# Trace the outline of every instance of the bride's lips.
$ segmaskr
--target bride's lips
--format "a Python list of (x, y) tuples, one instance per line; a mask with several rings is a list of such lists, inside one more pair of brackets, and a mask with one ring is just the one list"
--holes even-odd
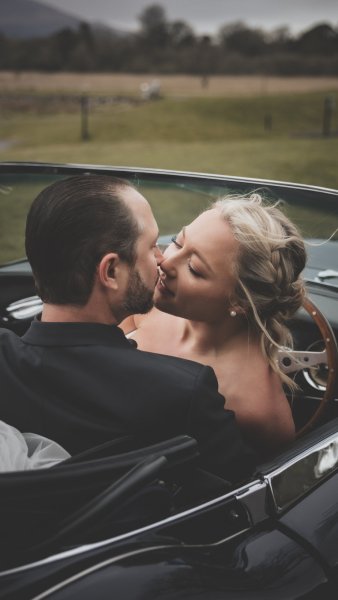
[(158, 280), (156, 288), (161, 294), (166, 295), (174, 296), (174, 294), (167, 286), (164, 280), (160, 277)]

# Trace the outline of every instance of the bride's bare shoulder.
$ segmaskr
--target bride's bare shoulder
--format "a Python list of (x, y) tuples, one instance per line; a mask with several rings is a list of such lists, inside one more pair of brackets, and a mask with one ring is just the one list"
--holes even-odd
[(145, 331), (156, 331), (157, 334), (159, 329), (163, 330), (171, 328), (175, 326), (175, 318), (171, 315), (162, 312), (155, 308), (153, 308), (148, 314), (137, 314), (129, 316), (120, 323), (119, 327), (123, 330), (125, 334), (140, 330)]
[(127, 317), (119, 324), (119, 328), (126, 334), (130, 333), (136, 329), (137, 328), (136, 321), (136, 317), (139, 315), (131, 315)]

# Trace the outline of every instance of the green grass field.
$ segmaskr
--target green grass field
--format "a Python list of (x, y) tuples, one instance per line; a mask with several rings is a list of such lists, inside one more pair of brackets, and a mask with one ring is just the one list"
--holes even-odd
[[(149, 103), (94, 106), (90, 109), (88, 125), (90, 137), (88, 141), (81, 141), (81, 118), (80, 109), (70, 112), (48, 112), (48, 105), (43, 114), (37, 114), (33, 105), (26, 111), (16, 112), (7, 108), (1, 111), (0, 138), (2, 145), (0, 160), (41, 161), (104, 164), (200, 171), (232, 175), (284, 180), (338, 188), (338, 136), (338, 108), (333, 111), (330, 137), (322, 137), (323, 102), (330, 90), (318, 92), (234, 98), (209, 97), (201, 98), (167, 98)], [(267, 116), (271, 119), (271, 129), (264, 126)]]

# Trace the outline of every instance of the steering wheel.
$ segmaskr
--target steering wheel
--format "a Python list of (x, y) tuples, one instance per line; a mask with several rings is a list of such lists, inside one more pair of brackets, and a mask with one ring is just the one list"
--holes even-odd
[(287, 374), (292, 374), (302, 370), (325, 364), (327, 368), (328, 377), (323, 395), (316, 410), (308, 420), (297, 432), (296, 436), (299, 437), (305, 433), (312, 429), (323, 413), (328, 404), (334, 397), (337, 380), (338, 366), (338, 349), (337, 342), (330, 324), (326, 318), (312, 301), (307, 296), (303, 302), (303, 307), (310, 316), (320, 331), (322, 339), (326, 349), (319, 351), (278, 351), (278, 358), (279, 365), (282, 371)]

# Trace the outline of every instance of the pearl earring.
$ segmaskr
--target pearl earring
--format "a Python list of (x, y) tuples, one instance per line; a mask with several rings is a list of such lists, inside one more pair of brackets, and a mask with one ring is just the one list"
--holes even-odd
[(230, 312), (230, 316), (232, 317), (236, 317), (237, 316), (237, 312), (235, 310), (231, 310)]

